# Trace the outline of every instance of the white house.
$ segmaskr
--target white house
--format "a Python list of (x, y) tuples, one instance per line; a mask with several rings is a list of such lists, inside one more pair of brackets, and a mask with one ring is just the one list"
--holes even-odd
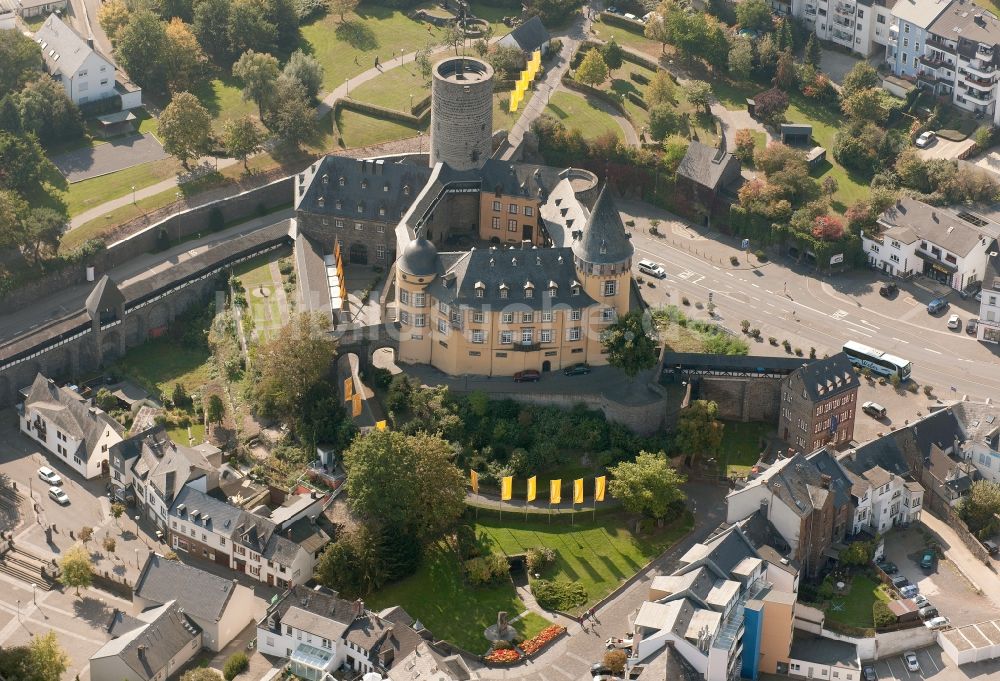
[(799, 630), (795, 632), (789, 656), (787, 674), (791, 677), (796, 677), (829, 681), (861, 681), (861, 668), (859, 655), (855, 644), (833, 639), (807, 634)]
[(143, 612), (134, 618), (128, 617), (115, 625), (111, 635), (117, 636), (102, 646), (90, 659), (90, 680), (95, 681), (165, 681), (187, 663), (202, 647), (202, 631), (174, 600), (163, 605)]
[(168, 560), (157, 554), (151, 553), (141, 571), (133, 591), (133, 609), (138, 613), (161, 606), (175, 600), (186, 616), (202, 629), (202, 646), (213, 651), (223, 650), (249, 623), (254, 622), (255, 597), (252, 591), (235, 580), (228, 580), (175, 560)]
[(855, 484), (851, 488), (856, 502), (853, 524), (853, 535), (865, 531), (871, 534), (883, 534), (895, 526), (919, 521), (923, 506), (923, 488), (919, 483), (908, 481), (896, 474), (876, 466), (854, 477)]
[(978, 340), (993, 343), (1000, 343), (1000, 278), (993, 277), (991, 281), (987, 281), (981, 292), (981, 298), (977, 336)]
[(19, 416), (20, 430), (39, 443), (86, 479), (97, 477), (108, 467), (110, 447), (122, 440), (120, 425), (69, 387), (59, 387), (51, 380), (38, 373), (28, 392)]
[(67, 0), (16, 0), (15, 4), (17, 13), (26, 19), (46, 15), (65, 10), (68, 4)]
[(996, 237), (1000, 229), (996, 224), (967, 210), (935, 207), (904, 196), (877, 219), (881, 230), (878, 234), (862, 233), (863, 248), (871, 265), (891, 275), (906, 277), (919, 273), (931, 277), (956, 289), (963, 290), (986, 275), (990, 254), (996, 250)]
[(788, 5), (792, 15), (804, 21), (821, 39), (831, 41), (858, 54), (866, 57), (879, 49), (885, 49), (889, 40), (889, 28), (892, 22), (891, 11), (884, 0), (875, 2), (860, 0), (795, 0)]
[(61, 83), (70, 99), (78, 105), (122, 95), (122, 110), (141, 106), (141, 91), (128, 92), (128, 88), (116, 89), (116, 71), (114, 63), (87, 43), (56, 15), (52, 13), (35, 34), (35, 39), (42, 51), (47, 70), (56, 81)]

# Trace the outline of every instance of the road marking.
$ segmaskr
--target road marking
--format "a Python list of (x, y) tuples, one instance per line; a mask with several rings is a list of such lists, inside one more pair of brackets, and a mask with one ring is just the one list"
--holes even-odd
[(736, 276), (732, 274), (733, 273), (728, 271), (724, 273), (728, 276), (732, 277)]
[(925, 351), (933, 353), (934, 354), (941, 355), (944, 353), (928, 348), (924, 348)]
[(769, 302), (766, 302), (766, 305), (770, 307), (776, 307), (773, 303)]
[(761, 302), (761, 299), (754, 296), (748, 296), (752, 299), (756, 301)]
[(758, 284), (754, 283), (751, 282), (751, 285), (755, 288), (761, 288)]
[(860, 323), (861, 323), (872, 328), (876, 330), (880, 329), (880, 327), (864, 319), (859, 319)]
[(836, 320), (841, 320), (845, 318), (848, 314), (848, 312), (839, 308), (836, 312), (829, 314), (830, 317)]
[(925, 651), (921, 651), (924, 652), (927, 658), (930, 663), (934, 668), (936, 674), (939, 670), (940, 671), (938, 667), (931, 656), (929, 652)]
[(910, 342), (909, 341), (895, 337), (890, 337), (894, 340), (901, 343), (907, 344)]

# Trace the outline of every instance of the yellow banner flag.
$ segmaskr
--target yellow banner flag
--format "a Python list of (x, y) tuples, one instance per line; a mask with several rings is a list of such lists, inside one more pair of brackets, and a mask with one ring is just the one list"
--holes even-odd
[(506, 476), (502, 478), (501, 491), (501, 499), (504, 501), (509, 501), (512, 497), (512, 476)]
[(550, 480), (550, 504), (559, 504), (561, 501), (561, 480), (557, 479), (555, 480)]
[(518, 107), (519, 103), (513, 94), (511, 95), (509, 106), (509, 110), (511, 113), (516, 112)]
[(385, 431), (387, 428), (387, 423), (385, 420), (381, 420), (376, 422), (376, 429), (380, 431)]
[(573, 504), (582, 504), (584, 499), (583, 482), (583, 478), (574, 480), (574, 489)]
[(473, 493), (478, 494), (479, 490), (479, 480), (478, 473), (473, 469), (470, 473), (470, 480), (471, 486)]
[(360, 394), (354, 394), (352, 402), (352, 416), (357, 417), (361, 415), (362, 411), (362, 400)]
[(353, 381), (352, 377), (349, 377), (344, 380), (344, 391), (345, 401), (349, 401), (352, 400), (353, 394)]
[(606, 476), (600, 476), (595, 479), (595, 501), (603, 502), (605, 497), (606, 487)]
[(536, 476), (531, 476), (527, 481), (527, 502), (533, 502), (536, 498), (536, 491), (537, 485)]

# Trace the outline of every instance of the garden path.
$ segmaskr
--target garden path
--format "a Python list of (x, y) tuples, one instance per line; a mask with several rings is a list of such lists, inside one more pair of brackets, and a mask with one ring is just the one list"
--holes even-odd
[(279, 269), (279, 265), (277, 261), (272, 261), (269, 265), (270, 274), (274, 285), (273, 289), (280, 314), (282, 327), (286, 324), (290, 318), (290, 311), (286, 292), (282, 283), (283, 278)]

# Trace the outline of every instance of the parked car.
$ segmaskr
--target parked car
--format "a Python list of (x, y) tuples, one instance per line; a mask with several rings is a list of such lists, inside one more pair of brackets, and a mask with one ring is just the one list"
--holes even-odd
[(947, 328), (954, 330), (960, 329), (962, 327), (962, 323), (960, 317), (956, 314), (952, 314), (949, 318), (947, 324)]
[(908, 584), (900, 587), (900, 594), (902, 598), (907, 599), (911, 599), (919, 594), (919, 589), (916, 585), (912, 584)]
[(564, 375), (568, 376), (581, 375), (585, 375), (590, 373), (591, 369), (589, 365), (585, 363), (577, 363), (566, 367), (563, 371)]
[(922, 619), (926, 620), (934, 618), (938, 616), (938, 612), (936, 608), (932, 606), (929, 605), (919, 608), (918, 613)]
[(931, 131), (924, 131), (916, 140), (915, 145), (919, 148), (925, 148), (930, 145), (936, 136), (935, 132)]
[(865, 401), (862, 406), (862, 411), (872, 417), (878, 419), (885, 418), (887, 412), (885, 408), (878, 403), (871, 401)]
[(632, 647), (633, 642), (633, 638), (626, 638), (612, 637), (607, 639), (605, 644), (607, 650), (620, 649), (627, 649)]
[(638, 21), (637, 16), (631, 13), (626, 13), (622, 16), (625, 18), (634, 21)]
[(984, 546), (987, 550), (990, 555), (995, 555), (1000, 551), (1000, 547), (996, 543), (991, 540), (986, 540), (982, 542)]
[(928, 628), (934, 630), (943, 628), (948, 626), (950, 623), (949, 618), (941, 616), (937, 616), (930, 619), (924, 622), (924, 625)]
[(862, 668), (864, 681), (877, 681), (878, 677), (874, 666), (870, 665), (866, 665)]
[(918, 594), (913, 600), (918, 607), (921, 608), (929, 606), (930, 604), (929, 600), (922, 594)]
[(920, 566), (925, 570), (929, 570), (932, 569), (934, 565), (935, 555), (934, 551), (931, 549), (925, 549), (922, 554), (920, 562)]
[(514, 382), (536, 382), (540, 380), (541, 376), (540, 372), (536, 370), (525, 370), (514, 373), (513, 378)]
[(38, 476), (42, 481), (54, 486), (63, 484), (60, 476), (51, 469), (47, 467), (42, 467), (38, 469)]
[(891, 578), (891, 584), (898, 589), (910, 583), (907, 577), (901, 574), (897, 574)]
[(927, 313), (934, 315), (942, 312), (950, 306), (947, 300), (943, 298), (936, 298), (927, 304)]
[(51, 498), (61, 505), (68, 505), (70, 502), (69, 498), (61, 488), (56, 486), (50, 486), (48, 494), (50, 498)]
[(920, 667), (919, 662), (914, 651), (909, 651), (903, 654), (903, 658), (908, 671), (913, 672), (920, 672)]
[(663, 267), (659, 264), (650, 260), (644, 259), (639, 261), (638, 266), (639, 271), (650, 276), (660, 279), (664, 279), (667, 275)]
[(974, 318), (970, 318), (966, 324), (966, 333), (969, 335), (976, 335), (978, 328), (978, 319)]
[(881, 285), (879, 289), (879, 293), (882, 297), (889, 298), (895, 295), (898, 291), (898, 286), (894, 282), (890, 282)]
[(603, 678), (612, 676), (612, 672), (608, 667), (601, 663), (594, 663), (591, 667), (591, 675), (595, 681)]
[(982, 298), (982, 292), (981, 290), (976, 293), (974, 298), (976, 302), (981, 302)]
[(894, 575), (898, 570), (897, 566), (893, 563), (889, 561), (882, 561), (884, 562), (878, 563), (878, 567), (887, 575)]

